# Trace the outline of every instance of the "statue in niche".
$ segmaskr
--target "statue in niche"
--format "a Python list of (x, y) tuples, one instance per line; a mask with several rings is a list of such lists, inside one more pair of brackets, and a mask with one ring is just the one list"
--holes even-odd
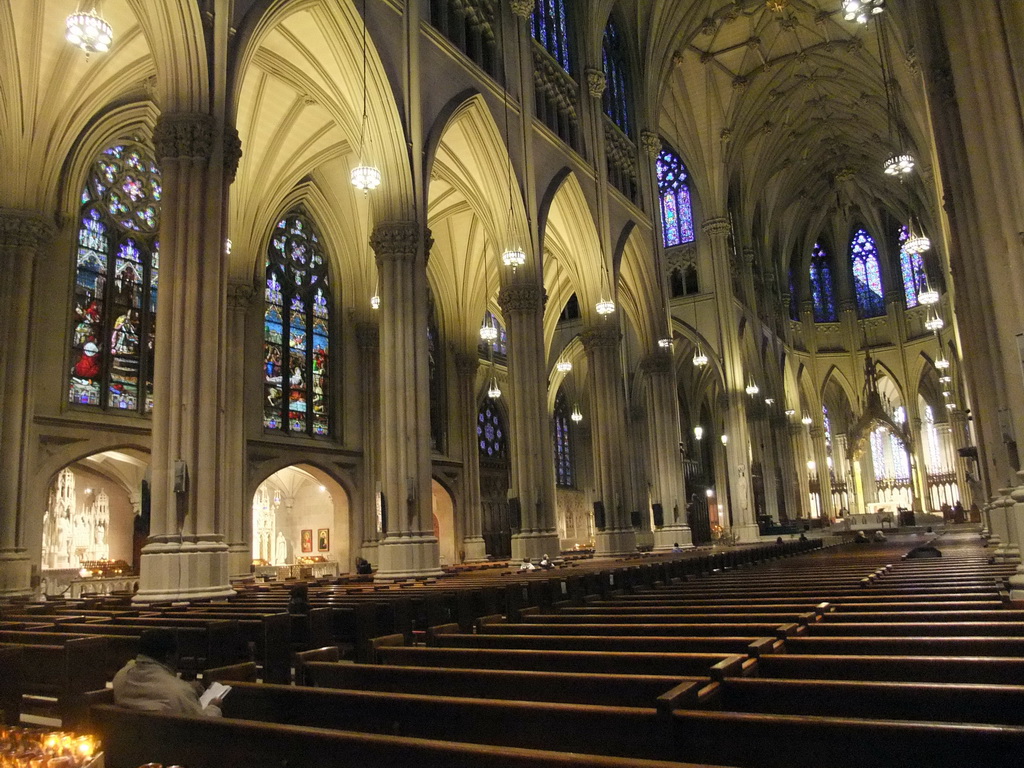
[(282, 565), (287, 563), (288, 559), (288, 548), (287, 541), (282, 531), (277, 533), (275, 552), (275, 564)]

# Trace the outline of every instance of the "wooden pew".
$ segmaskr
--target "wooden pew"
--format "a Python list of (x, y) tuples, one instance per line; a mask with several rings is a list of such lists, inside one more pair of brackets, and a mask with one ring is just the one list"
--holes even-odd
[(538, 650), (561, 651), (652, 652), (683, 653), (748, 653), (751, 644), (763, 639), (755, 635), (745, 636), (725, 636), (719, 635), (697, 636), (608, 636), (600, 634), (583, 635), (517, 634), (470, 634), (435, 634), (427, 640), (430, 647), (449, 648)]
[(802, 654), (766, 653), (759, 657), (755, 665), (747, 668), (750, 674), (766, 677), (797, 679), (836, 679), (923, 682), (935, 682), (1024, 685), (1024, 658), (985, 657), (871, 655)]
[[(6, 632), (0, 638), (0, 646), (16, 644), (20, 650), (24, 675), (23, 694), (33, 698), (33, 704), (42, 704), (41, 699), (56, 699), (55, 712), (65, 727), (80, 722), (85, 716), (84, 692), (104, 687), (106, 681), (103, 666), (95, 661), (106, 657), (108, 643), (104, 638), (70, 637), (53, 636), (50, 645), (11, 636), (20, 633)], [(21, 710), (25, 711), (27, 702), (23, 696)]]
[(621, 707), (459, 697), (258, 684), (237, 683), (222, 705), (225, 717), (286, 724), (504, 746), (511, 746), (651, 759), (669, 759), (674, 755), (669, 734), (654, 708)]
[(669, 726), (674, 730), (676, 755), (681, 759), (766, 768), (891, 768), (898, 766), (937, 768), (963, 768), (968, 765), (988, 768), (1007, 768), (1020, 765), (1020, 755), (1024, 749), (1024, 727), (910, 722), (813, 716), (677, 710), (669, 716)]
[(0, 668), (3, 672), (0, 676), (0, 711), (2, 715), (0, 722), (10, 725), (19, 725), (22, 696), (25, 692), (25, 673), (22, 647), (11, 645), (0, 645)]
[(1024, 655), (1024, 637), (896, 637), (863, 636), (853, 637), (789, 636), (785, 642), (785, 653), (854, 654), (961, 656), (988, 656), (1017, 657)]
[(702, 681), (706, 678), (696, 676), (632, 675), (538, 672), (514, 670), (472, 669), (313, 662), (305, 666), (307, 679), (317, 687), (342, 688), (400, 693), (432, 694), (461, 697), (541, 701), (635, 707), (652, 707), (658, 697), (682, 683)]
[(248, 768), (321, 768), (338, 765), (351, 765), (363, 768), (395, 768), (402, 765), (418, 768), (701, 768), (692, 764), (502, 747), (352, 732), (214, 718), (197, 718), (127, 711), (107, 704), (94, 707), (94, 728), (104, 747), (108, 768), (132, 768), (155, 760), (165, 765), (180, 764), (195, 768), (213, 768), (217, 766), (244, 766)]
[(1024, 726), (1024, 686), (932, 683), (801, 680), (782, 680), (750, 677), (726, 679), (708, 686), (702, 693), (701, 706), (716, 710), (795, 715), (823, 715), (836, 717), (989, 724)]
[(1009, 621), (989, 621), (985, 622), (969, 621), (936, 621), (932, 622), (916, 621), (903, 621), (904, 617), (896, 615), (886, 622), (838, 622), (824, 621), (807, 628), (807, 635), (826, 637), (857, 636), (920, 637), (981, 637), (1024, 638), (1024, 623)]
[(728, 673), (739, 674), (746, 656), (722, 653), (603, 652), (595, 651), (563, 651), (395, 646), (380, 646), (376, 650), (380, 663), (407, 666), (457, 667), (481, 669), (512, 669), (536, 671), (685, 676), (720, 676)]

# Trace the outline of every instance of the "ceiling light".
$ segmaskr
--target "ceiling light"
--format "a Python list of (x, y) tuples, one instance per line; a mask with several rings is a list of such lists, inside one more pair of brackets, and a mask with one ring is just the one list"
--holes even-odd
[(371, 298), (370, 305), (373, 310), (378, 310), (380, 306), (380, 297), (376, 292)]
[(941, 330), (944, 326), (944, 322), (938, 314), (932, 314), (924, 323), (925, 328), (930, 331), (937, 332)]
[(357, 188), (365, 192), (375, 189), (381, 184), (381, 174), (379, 170), (372, 166), (360, 164), (351, 171), (351, 183)]
[(489, 398), (494, 399), (499, 399), (502, 393), (496, 381), (496, 378), (492, 376), (487, 394)]
[(570, 417), (573, 422), (578, 424), (583, 420), (583, 416), (579, 409), (578, 405), (575, 405)]
[(723, 445), (727, 445), (728, 443), (728, 436), (727, 434), (723, 434), (720, 439)]
[(934, 365), (936, 369), (943, 370), (950, 368), (950, 362), (944, 358), (940, 357), (935, 361)]
[(912, 155), (906, 153), (902, 153), (890, 157), (883, 165), (884, 172), (888, 175), (893, 176), (897, 176), (906, 175), (913, 171), (915, 165), (915, 161)]
[(488, 342), (494, 342), (498, 337), (498, 330), (492, 322), (489, 313), (485, 318), (479, 332), (481, 340)]
[(810, 416), (806, 415), (802, 417), (801, 422), (806, 426), (810, 426), (812, 423), (812, 419)]
[(694, 366), (698, 368), (702, 368), (708, 364), (708, 357), (704, 354), (700, 345), (698, 345), (692, 360)]
[(698, 425), (693, 428), (694, 438), (699, 441), (702, 439), (704, 430), (703, 431), (703, 427)]
[(514, 270), (524, 265), (526, 261), (526, 257), (525, 252), (517, 248), (511, 248), (502, 253), (502, 261), (506, 267), (512, 267)]
[(794, 409), (786, 409), (784, 413), (787, 417), (791, 417), (796, 414)]
[(569, 372), (573, 369), (573, 363), (567, 360), (561, 359), (556, 364), (556, 368), (558, 372), (565, 374)]
[(599, 315), (605, 316), (609, 315), (615, 311), (615, 303), (612, 301), (602, 297), (596, 305), (596, 310)]
[(758, 386), (752, 379), (746, 387), (745, 391), (748, 395), (752, 397), (760, 391)]
[(79, 47), (88, 54), (98, 52), (107, 52), (112, 42), (113, 29), (104, 19), (97, 15), (95, 9), (87, 13), (83, 12), (75, 13), (66, 18), (66, 40)]
[(671, 348), (673, 344), (672, 338), (663, 338), (658, 340), (658, 346), (664, 349)]

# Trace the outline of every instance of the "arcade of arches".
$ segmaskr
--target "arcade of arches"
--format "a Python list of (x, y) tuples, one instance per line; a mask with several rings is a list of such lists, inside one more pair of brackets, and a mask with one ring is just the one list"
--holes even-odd
[[(1023, 12), (1017, 3), (889, 0), (867, 24), (845, 19), (840, 0), (546, 0), (149, 0), (106, 0), (97, 11), (114, 30), (111, 48), (87, 54), (63, 38), (72, 0), (0, 1), (3, 35), (0, 176), (0, 594), (59, 593), (90, 563), (115, 560), (138, 573), (138, 601), (217, 596), (254, 567), (320, 559), (348, 572), (364, 556), (382, 580), (434, 575), (444, 564), (593, 547), (600, 555), (705, 543), (719, 532), (743, 543), (795, 530), (949, 521), (982, 522), (1000, 559), (1018, 560), (1024, 497), (1016, 435), (1024, 433), (1024, 305), (1022, 69)], [(897, 180), (882, 164), (904, 154), (915, 166)]]

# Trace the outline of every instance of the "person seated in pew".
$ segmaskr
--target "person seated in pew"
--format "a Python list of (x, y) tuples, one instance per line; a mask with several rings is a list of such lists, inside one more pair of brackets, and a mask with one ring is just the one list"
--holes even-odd
[(873, 537), (873, 542), (884, 542), (888, 540), (884, 533), (880, 530), (875, 530)]
[(363, 575), (369, 575), (373, 573), (373, 571), (371, 563), (362, 557), (357, 557), (355, 561), (355, 566), (356, 574)]
[(672, 552), (675, 553), (679, 553), (683, 552), (683, 550), (679, 544), (678, 542), (674, 542), (673, 545)]
[(866, 534), (863, 530), (858, 530), (855, 535), (854, 539), (854, 543), (861, 544), (870, 542)]
[(554, 568), (554, 564), (546, 553), (545, 553), (539, 563), (539, 567), (546, 570)]
[(800, 542), (807, 542), (808, 540), (807, 535), (806, 537), (805, 533), (801, 532), (799, 537), (798, 540)]
[(174, 633), (167, 629), (147, 629), (141, 634), (138, 655), (117, 672), (113, 680), (114, 704), (129, 709), (173, 714), (215, 717), (223, 716), (220, 707), (223, 697), (214, 699), (203, 705), (200, 701), (201, 685), (197, 682), (191, 684), (178, 678), (174, 667), (177, 655), (177, 643)]
[(536, 566), (531, 562), (531, 558), (525, 557), (522, 562), (518, 570), (521, 571), (531, 571), (536, 570)]
[(288, 614), (308, 614), (310, 610), (310, 605), (308, 599), (308, 584), (297, 584), (291, 587), (288, 605)]

